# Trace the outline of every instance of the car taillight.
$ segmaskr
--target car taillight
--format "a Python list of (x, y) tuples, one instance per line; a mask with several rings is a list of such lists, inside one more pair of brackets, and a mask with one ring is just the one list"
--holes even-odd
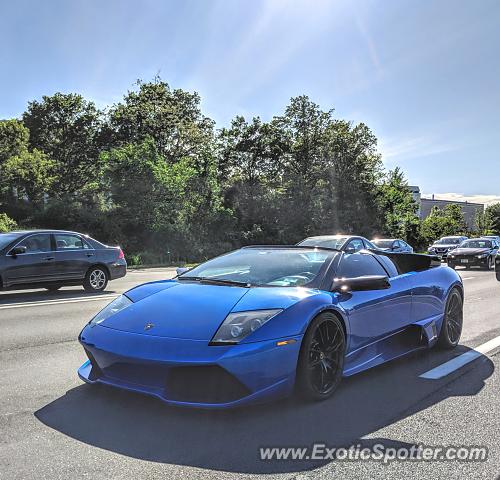
[(124, 253), (120, 247), (119, 252), (118, 260), (119, 259), (123, 259), (125, 258)]

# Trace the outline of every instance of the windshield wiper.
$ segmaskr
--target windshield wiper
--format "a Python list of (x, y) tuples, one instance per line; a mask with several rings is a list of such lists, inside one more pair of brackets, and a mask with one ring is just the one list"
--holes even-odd
[(236, 286), (244, 287), (249, 288), (251, 284), (247, 282), (242, 282), (230, 280), (213, 278), (209, 277), (191, 276), (179, 276), (176, 280), (186, 280), (197, 281), (201, 283), (221, 285)]

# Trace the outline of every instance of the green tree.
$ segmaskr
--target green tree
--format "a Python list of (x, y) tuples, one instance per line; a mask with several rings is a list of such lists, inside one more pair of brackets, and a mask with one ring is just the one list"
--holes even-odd
[(0, 167), (8, 159), (13, 156), (18, 155), (23, 151), (28, 148), (29, 136), (29, 130), (18, 120), (12, 119), (10, 120), (0, 120)]
[(390, 237), (401, 238), (407, 241), (413, 245), (418, 245), (420, 241), (419, 234), (420, 221), (417, 215), (418, 206), (414, 200), (403, 172), (398, 168), (388, 172), (385, 180), (380, 187), (379, 192), (379, 202), (380, 214), (383, 219), (383, 233)]
[(224, 193), (226, 206), (234, 212), (237, 222), (235, 226), (240, 241), (244, 243), (260, 243), (272, 241), (279, 242), (282, 236), (282, 226), (280, 222), (280, 205), (283, 199), (283, 188), (281, 160), (283, 152), (280, 142), (280, 132), (271, 123), (263, 123), (259, 118), (255, 118), (249, 123), (242, 117), (236, 117), (232, 122), (230, 128), (221, 130), (218, 140), (219, 144), (218, 179)]
[(11, 231), (16, 229), (17, 228), (17, 224), (14, 220), (9, 217), (4, 213), (0, 213), (0, 233), (3, 233)]
[(163, 244), (160, 250), (165, 253), (168, 249), (168, 242), (172, 243), (181, 242), (180, 238), (186, 233), (188, 224), (191, 219), (192, 207), (188, 193), (188, 185), (196, 176), (196, 170), (189, 158), (184, 158), (173, 164), (169, 164), (159, 153), (153, 140), (147, 139), (140, 144), (131, 144), (116, 148), (102, 154), (107, 165), (106, 177), (115, 217), (119, 223), (123, 234), (122, 243), (127, 244), (137, 251), (155, 248), (155, 242), (162, 238)]
[(492, 220), (490, 216), (487, 211), (481, 211), (478, 211), (475, 217), (475, 234), (479, 235), (488, 235), (493, 234), (492, 229)]
[(421, 234), (424, 240), (429, 244), (444, 236), (457, 235), (463, 235), (467, 233), (467, 226), (465, 220), (464, 215), (460, 206), (455, 204), (449, 204), (443, 209), (436, 207), (433, 208), (429, 216), (423, 220), (421, 227)]
[(2, 166), (1, 170), (2, 174), (0, 180), (0, 189), (14, 188), (18, 199), (29, 201), (34, 207), (39, 207), (43, 203), (44, 197), (50, 190), (56, 179), (54, 172), (56, 165), (54, 161), (50, 159), (41, 151), (34, 149), (33, 151), (23, 150), (17, 155), (10, 157)]
[(92, 102), (86, 101), (81, 95), (57, 93), (51, 96), (43, 96), (41, 101), (34, 101), (29, 103), (27, 111), (23, 115), (23, 120), (30, 133), (30, 146), (42, 151), (56, 162), (56, 178), (51, 195), (58, 197), (80, 194), (83, 189), (95, 188), (103, 167), (99, 156), (103, 141), (102, 134), (102, 122), (101, 113)]
[(489, 232), (496, 235), (500, 235), (500, 203), (497, 203), (490, 205), (486, 208), (485, 213), (486, 220), (488, 229)]
[(115, 146), (131, 143), (139, 144), (147, 138), (152, 138), (158, 152), (166, 161), (173, 163), (185, 157), (199, 159), (213, 140), (213, 130), (214, 122), (202, 114), (200, 107), (200, 96), (196, 93), (192, 93), (179, 89), (171, 89), (167, 83), (157, 77), (151, 82), (137, 81), (137, 89), (127, 93), (122, 101), (111, 108), (109, 115), (109, 134)]

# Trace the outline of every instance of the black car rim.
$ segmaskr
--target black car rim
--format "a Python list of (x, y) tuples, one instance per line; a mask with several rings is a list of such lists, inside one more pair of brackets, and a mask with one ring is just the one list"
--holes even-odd
[(337, 382), (343, 353), (344, 338), (342, 330), (338, 325), (330, 321), (326, 321), (319, 324), (314, 333), (310, 347), (308, 365), (310, 372), (311, 384), (315, 391), (321, 394), (326, 394), (330, 392)]
[(463, 318), (463, 312), (462, 303), (458, 295), (452, 295), (449, 302), (447, 310), (447, 320), (446, 329), (447, 327), (448, 338), (451, 343), (456, 343), (459, 339), (461, 334)]

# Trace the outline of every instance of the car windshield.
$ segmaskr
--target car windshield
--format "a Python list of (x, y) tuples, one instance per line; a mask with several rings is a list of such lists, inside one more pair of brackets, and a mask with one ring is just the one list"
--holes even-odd
[(10, 233), (6, 233), (4, 234), (0, 234), (0, 250), (2, 249), (21, 236), (18, 234)]
[(469, 240), (467, 241), (466, 241), (461, 244), (461, 248), (492, 248), (492, 242), (489, 240)]
[(226, 282), (233, 282), (258, 286), (302, 286), (311, 283), (317, 276), (325, 262), (336, 253), (314, 249), (286, 248), (245, 248), (216, 258), (206, 262), (179, 276), (177, 280), (206, 280)]
[(377, 247), (382, 248), (391, 248), (393, 244), (393, 240), (388, 240), (380, 239), (378, 240), (374, 240), (372, 241)]
[(460, 238), (450, 237), (444, 237), (436, 242), (436, 244), (443, 244), (450, 245), (459, 244), (461, 239)]
[(313, 246), (329, 248), (336, 249), (341, 249), (349, 237), (345, 236), (337, 236), (333, 237), (310, 237), (305, 239), (301, 241), (298, 245), (303, 246)]

